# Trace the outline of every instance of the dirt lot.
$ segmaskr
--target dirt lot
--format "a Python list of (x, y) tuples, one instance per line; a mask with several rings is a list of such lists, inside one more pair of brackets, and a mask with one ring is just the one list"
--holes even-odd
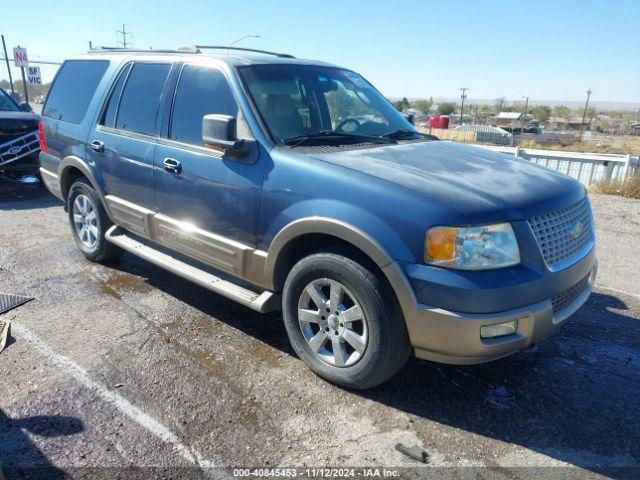
[[(107, 266), (88, 263), (75, 249), (62, 204), (39, 187), (28, 187), (0, 181), (0, 291), (33, 296), (35, 300), (6, 314), (13, 322), (13, 340), (0, 355), (0, 464), (7, 478), (94, 478), (168, 477), (219, 478), (232, 475), (234, 467), (318, 467), (323, 466), (394, 467), (398, 477), (447, 476), (451, 478), (575, 478), (590, 477), (639, 478), (640, 466), (640, 202), (617, 197), (593, 196), (600, 263), (599, 285), (587, 304), (559, 334), (539, 344), (536, 352), (520, 353), (490, 364), (465, 367), (446, 366), (413, 359), (395, 379), (369, 392), (352, 392), (329, 385), (308, 371), (289, 348), (280, 315), (261, 316), (127, 254), (121, 262)], [(426, 465), (399, 452), (396, 444), (423, 449)]]

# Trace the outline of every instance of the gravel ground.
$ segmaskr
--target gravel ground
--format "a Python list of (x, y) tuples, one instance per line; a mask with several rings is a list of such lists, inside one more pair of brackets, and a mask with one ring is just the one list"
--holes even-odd
[[(221, 478), (232, 475), (234, 467), (388, 467), (400, 477), (448, 476), (452, 478), (592, 478), (597, 477), (632, 478), (640, 475), (640, 273), (640, 201), (604, 196), (592, 196), (597, 228), (600, 274), (595, 294), (560, 333), (539, 344), (536, 352), (522, 353), (488, 364), (464, 367), (448, 366), (412, 359), (395, 379), (369, 392), (353, 392), (335, 387), (314, 376), (291, 352), (279, 314), (262, 316), (129, 255), (108, 267), (87, 262), (76, 250), (62, 205), (39, 186), (24, 186), (0, 180), (0, 291), (33, 296), (35, 300), (6, 314), (13, 322), (13, 339), (0, 356), (0, 464), (7, 478), (108, 478), (157, 477)], [(396, 444), (404, 445), (426, 464), (398, 451)]]

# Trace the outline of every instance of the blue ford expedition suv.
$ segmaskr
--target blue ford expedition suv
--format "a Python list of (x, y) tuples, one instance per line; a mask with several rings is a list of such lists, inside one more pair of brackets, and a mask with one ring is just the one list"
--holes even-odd
[(288, 336), (297, 354), (314, 372), (336, 384), (366, 389), (381, 383), (400, 370), (410, 354), (437, 362), (464, 364), (486, 362), (517, 352), (558, 329), (588, 299), (596, 273), (592, 212), (584, 187), (569, 177), (516, 158), (465, 145), (441, 141), (417, 132), (366, 79), (351, 70), (287, 55), (231, 50), (218, 54), (202, 53), (214, 47), (190, 47), (175, 51), (96, 50), (63, 63), (44, 107), (40, 127), (42, 177), (50, 190), (65, 202), (76, 245), (90, 261), (113, 260), (127, 251), (257, 311), (282, 310)]

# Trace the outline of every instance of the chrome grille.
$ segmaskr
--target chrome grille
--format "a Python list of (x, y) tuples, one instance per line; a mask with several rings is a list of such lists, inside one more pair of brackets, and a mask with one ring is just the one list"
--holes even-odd
[(4, 165), (38, 152), (40, 151), (38, 134), (37, 130), (32, 132), (0, 145), (0, 166)]
[(554, 313), (560, 312), (571, 304), (585, 289), (587, 287), (589, 276), (586, 277), (573, 286), (561, 293), (551, 298)]
[(583, 200), (571, 206), (531, 218), (528, 222), (535, 236), (545, 261), (551, 270), (558, 270), (571, 263), (587, 249), (594, 241), (592, 215), (589, 201), (586, 196)]

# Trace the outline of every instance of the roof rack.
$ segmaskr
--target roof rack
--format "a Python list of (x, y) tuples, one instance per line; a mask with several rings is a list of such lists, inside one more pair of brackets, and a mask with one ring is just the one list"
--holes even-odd
[(195, 45), (190, 45), (188, 46), (184, 46), (176, 50), (170, 49), (137, 49), (117, 47), (98, 46), (90, 49), (87, 53), (121, 52), (128, 53), (147, 53), (170, 54), (176, 54), (188, 53), (197, 54), (202, 53), (201, 50), (228, 50), (248, 52), (257, 53), (276, 56), (282, 58), (295, 58), (293, 55), (262, 50), (238, 47), (217, 46)]
[(200, 45), (196, 45), (192, 47), (184, 47), (182, 48), (190, 49), (194, 48), (198, 50), (209, 50), (214, 49), (229, 50), (250, 52), (276, 56), (282, 58), (295, 58), (293, 55), (262, 50), (246, 48), (239, 47), (225, 46), (214, 46)]
[(156, 53), (160, 54), (183, 53), (200, 53), (200, 52), (189, 47), (182, 48), (177, 50), (171, 49), (139, 49), (116, 47), (97, 46), (90, 49), (88, 53), (118, 52), (133, 53)]

